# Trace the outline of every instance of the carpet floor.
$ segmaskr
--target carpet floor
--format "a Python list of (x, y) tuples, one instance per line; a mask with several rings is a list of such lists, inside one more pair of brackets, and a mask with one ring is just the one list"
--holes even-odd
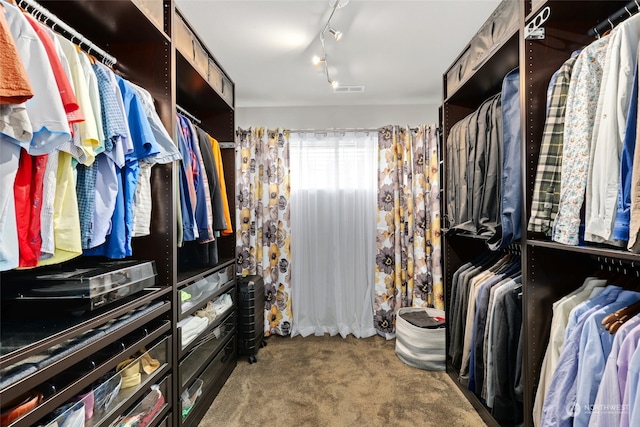
[(259, 350), (256, 363), (250, 364), (247, 357), (240, 357), (237, 366), (201, 421), (199, 427), (273, 426), (282, 427), (316, 426), (339, 427), (343, 426), (474, 427), (486, 425), (447, 374), (443, 372), (426, 371), (408, 366), (395, 355), (395, 341), (376, 336), (364, 339), (357, 339), (350, 335), (346, 338), (326, 336), (292, 337), (273, 336), (266, 340), (267, 346)]

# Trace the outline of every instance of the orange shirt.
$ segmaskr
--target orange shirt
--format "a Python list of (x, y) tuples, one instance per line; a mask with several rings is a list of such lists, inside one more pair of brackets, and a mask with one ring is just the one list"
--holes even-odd
[(5, 15), (4, 6), (0, 3), (0, 46), (2, 46), (2, 53), (0, 56), (0, 104), (19, 104), (24, 102), (33, 97), (33, 90), (29, 81), (27, 73), (17, 51), (17, 47), (11, 34), (9, 28)]

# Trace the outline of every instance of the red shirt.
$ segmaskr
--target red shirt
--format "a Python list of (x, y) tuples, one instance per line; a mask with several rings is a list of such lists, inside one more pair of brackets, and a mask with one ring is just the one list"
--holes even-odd
[(19, 250), (19, 267), (35, 267), (40, 259), (42, 242), (40, 233), (43, 190), (43, 181), (48, 155), (30, 156), (23, 147), (20, 153), (19, 167), (14, 182), (14, 193)]
[(28, 14), (25, 15), (28, 21), (34, 29), (41, 41), (47, 54), (65, 110), (68, 120), (70, 125), (77, 122), (81, 122), (85, 120), (80, 108), (71, 83), (68, 78), (58, 56), (53, 40), (49, 36), (38, 21)]

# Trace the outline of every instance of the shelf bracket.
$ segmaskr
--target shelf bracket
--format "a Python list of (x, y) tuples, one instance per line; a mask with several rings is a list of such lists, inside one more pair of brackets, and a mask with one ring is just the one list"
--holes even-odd
[(524, 30), (524, 34), (525, 40), (541, 40), (545, 38), (545, 30), (542, 26), (548, 19), (550, 15), (550, 8), (551, 7), (547, 6), (541, 11), (525, 26)]

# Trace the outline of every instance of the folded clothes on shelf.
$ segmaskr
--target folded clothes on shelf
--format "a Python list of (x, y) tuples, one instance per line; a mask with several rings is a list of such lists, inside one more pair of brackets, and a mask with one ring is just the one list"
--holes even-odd
[(186, 347), (190, 343), (203, 331), (207, 328), (209, 322), (207, 318), (202, 318), (194, 316), (190, 316), (185, 319), (179, 322), (177, 326), (181, 329), (181, 340), (182, 348)]
[(161, 410), (165, 403), (165, 399), (163, 394), (158, 385), (153, 385), (150, 392), (144, 398), (130, 413), (122, 417), (112, 424), (113, 427), (145, 427), (149, 425), (156, 415)]
[(97, 387), (94, 388), (94, 411), (107, 411), (111, 406), (117, 397), (122, 385), (122, 377), (120, 373), (111, 372), (110, 374), (101, 378), (97, 383)]
[(23, 379), (37, 371), (37, 365), (34, 363), (20, 363), (22, 364), (15, 365), (7, 369), (0, 372), (0, 390), (4, 389), (9, 386)]
[(31, 390), (7, 402), (0, 402), (1, 406), (0, 413), (0, 426), (5, 426), (10, 424), (32, 410), (39, 405), (43, 398), (43, 394), (35, 390)]
[(198, 378), (190, 388), (184, 391), (181, 395), (181, 412), (183, 421), (187, 417), (193, 408), (197, 400), (202, 393), (202, 389), (205, 382), (202, 379)]
[(53, 414), (55, 417), (52, 421), (48, 422), (44, 427), (84, 427), (85, 423), (85, 405), (83, 401), (77, 401), (79, 402), (65, 404), (54, 411)]

